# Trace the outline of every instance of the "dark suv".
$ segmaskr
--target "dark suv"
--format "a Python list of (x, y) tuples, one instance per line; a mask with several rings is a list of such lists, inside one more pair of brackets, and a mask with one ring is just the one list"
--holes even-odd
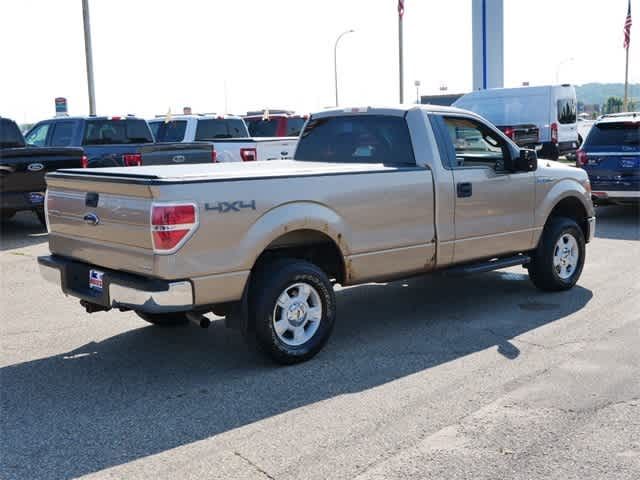
[(577, 152), (576, 166), (583, 168), (589, 176), (594, 203), (601, 204), (613, 203), (618, 204), (636, 203), (640, 202), (640, 112), (606, 115), (597, 120), (589, 132), (581, 148)]

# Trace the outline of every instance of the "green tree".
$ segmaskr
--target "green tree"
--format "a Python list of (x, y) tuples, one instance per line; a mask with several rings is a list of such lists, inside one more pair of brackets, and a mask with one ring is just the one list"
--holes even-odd
[(614, 96), (610, 96), (607, 100), (605, 106), (605, 113), (609, 114), (612, 113), (618, 113), (622, 111), (623, 103), (623, 99), (619, 97)]

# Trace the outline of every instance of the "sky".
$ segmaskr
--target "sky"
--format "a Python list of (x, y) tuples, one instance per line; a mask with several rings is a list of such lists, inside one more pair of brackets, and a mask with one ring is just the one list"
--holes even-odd
[[(333, 49), (336, 37), (348, 28), (356, 31), (343, 37), (338, 48), (340, 106), (393, 104), (398, 102), (398, 39), (397, 0), (89, 0), (92, 32), (97, 113), (103, 115), (135, 114), (146, 118), (191, 106), (195, 112), (242, 113), (252, 109), (285, 108), (306, 112), (318, 110), (334, 104)], [(624, 82), (623, 26), (628, 0), (504, 0), (504, 86), (517, 86), (527, 80), (531, 86), (554, 83), (557, 75), (561, 83)], [(88, 115), (81, 0), (0, 0), (0, 42), (3, 60), (0, 75), (0, 114), (24, 124), (53, 116), (55, 96), (67, 97), (70, 114)], [(471, 0), (405, 0), (404, 32), (405, 100), (416, 99), (415, 79), (421, 81), (420, 94), (436, 94), (442, 84), (452, 93), (472, 90)], [(637, 12), (632, 32), (630, 56), (630, 82), (640, 82), (640, 0), (632, 0), (632, 11)]]

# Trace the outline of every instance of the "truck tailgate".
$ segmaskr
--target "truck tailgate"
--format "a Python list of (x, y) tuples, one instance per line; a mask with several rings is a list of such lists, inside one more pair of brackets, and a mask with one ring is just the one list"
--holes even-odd
[(111, 177), (102, 177), (98, 175), (66, 176), (46, 176), (48, 185), (46, 205), (50, 235), (50, 249), (52, 253), (75, 258), (96, 265), (138, 273), (150, 273), (153, 265), (153, 250), (150, 230), (152, 194), (148, 186), (144, 185), (118, 182)]
[(195, 143), (160, 143), (142, 147), (141, 151), (142, 165), (164, 165), (181, 164), (204, 163), (212, 163), (214, 149), (212, 143), (203, 142)]

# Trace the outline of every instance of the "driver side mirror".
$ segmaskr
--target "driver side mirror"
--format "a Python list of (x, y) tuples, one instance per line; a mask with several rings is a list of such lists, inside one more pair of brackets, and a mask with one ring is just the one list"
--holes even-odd
[(519, 149), (519, 156), (512, 159), (511, 171), (516, 172), (526, 172), (535, 171), (537, 168), (537, 154), (535, 150), (527, 149)]

